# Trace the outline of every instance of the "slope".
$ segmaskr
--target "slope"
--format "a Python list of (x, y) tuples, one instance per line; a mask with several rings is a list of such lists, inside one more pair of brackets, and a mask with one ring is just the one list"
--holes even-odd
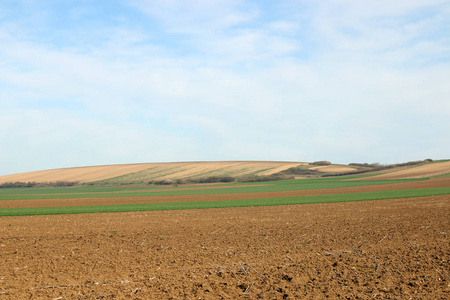
[(270, 175), (295, 166), (306, 163), (294, 162), (276, 162), (254, 161), (232, 161), (228, 162), (181, 162), (159, 163), (124, 164), (116, 165), (94, 166), (56, 169), (30, 172), (0, 176), (0, 183), (11, 182), (43, 182), (66, 181), (89, 182), (107, 180), (111, 179), (111, 183), (138, 182), (143, 182), (147, 180), (155, 180), (196, 178), (210, 176), (237, 176), (257, 174), (260, 175)]

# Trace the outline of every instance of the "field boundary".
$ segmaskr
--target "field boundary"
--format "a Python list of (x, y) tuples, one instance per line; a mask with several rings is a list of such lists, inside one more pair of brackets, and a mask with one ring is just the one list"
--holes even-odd
[(222, 208), (240, 207), (263, 206), (293, 205), (300, 204), (327, 203), (342, 202), (363, 201), (389, 199), (422, 197), (427, 196), (445, 195), (450, 194), (450, 187), (448, 188), (420, 189), (380, 191), (374, 192), (341, 194), (306, 196), (256, 199), (237, 200), (190, 202), (149, 203), (139, 204), (108, 205), (96, 206), (58, 207), (13, 208), (0, 209), (0, 217), (13, 216), (42, 215), (65, 214), (100, 213), (122, 212), (145, 211), (174, 210), (199, 209)]

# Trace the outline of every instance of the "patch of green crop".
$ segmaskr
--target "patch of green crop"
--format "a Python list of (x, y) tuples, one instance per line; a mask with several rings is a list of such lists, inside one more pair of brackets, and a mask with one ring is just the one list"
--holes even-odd
[(11, 195), (18, 195), (41, 194), (41, 195), (48, 194), (66, 194), (89, 193), (106, 193), (110, 192), (142, 191), (174, 188), (171, 186), (156, 186), (151, 185), (147, 186), (121, 186), (101, 187), (97, 186), (89, 187), (82, 186), (78, 187), (35, 187), (29, 188), (25, 187), (21, 188), (0, 188), (0, 196)]
[[(19, 194), (0, 195), (0, 200), (38, 199), (78, 198), (118, 197), (149, 196), (197, 195), (214, 194), (244, 193), (267, 192), (305, 190), (365, 186), (416, 181), (425, 180), (423, 179), (410, 179), (355, 181), (349, 181), (338, 178), (321, 178), (317, 179), (306, 179), (264, 182), (260, 182), (249, 185), (245, 184), (236, 184), (220, 185), (224, 188), (210, 189), (188, 190), (183, 190), (182, 187), (178, 189), (171, 187), (130, 187), (120, 189), (121, 193), (113, 193), (118, 189), (107, 189), (102, 192), (100, 188), (95, 191), (87, 190), (81, 194), (57, 195), (58, 194), (63, 194), (64, 188), (54, 188), (55, 195), (51, 195), (48, 191), (37, 193), (29, 193), (32, 195)], [(69, 193), (73, 193), (75, 188), (65, 188)], [(173, 189), (169, 191), (161, 191), (161, 189), (169, 189)], [(345, 179), (352, 179), (356, 177), (350, 176)], [(27, 189), (19, 189), (23, 191)]]
[(447, 174), (436, 175), (438, 176), (433, 176), (433, 178), (449, 177), (450, 177), (450, 173), (445, 173)]
[(116, 212), (150, 211), (171, 210), (201, 209), (214, 208), (244, 207), (261, 206), (295, 205), (300, 204), (325, 203), (359, 201), (417, 197), (450, 194), (450, 188), (437, 188), (433, 189), (421, 189), (403, 190), (383, 191), (359, 193), (307, 196), (260, 199), (237, 200), (221, 201), (197, 202), (159, 203), (100, 206), (66, 207), (17, 208), (5, 209), (0, 209), (0, 216), (48, 215), (57, 214), (105, 213)]
[(450, 159), (443, 159), (441, 160), (435, 160), (432, 162), (429, 163), (437, 163), (446, 162), (450, 161)]
[[(354, 181), (332, 178), (322, 178), (318, 179), (305, 179), (269, 182), (260, 182), (254, 185), (234, 184), (227, 185), (226, 187), (213, 189), (184, 190), (181, 188), (175, 188), (171, 187), (173, 190), (162, 191), (159, 189), (153, 191), (149, 188), (144, 190), (132, 190), (132, 188), (121, 193), (113, 193), (109, 192), (99, 193), (94, 193), (72, 194), (64, 195), (24, 194), (16, 195), (12, 194), (8, 195), (0, 195), (0, 200), (19, 200), (32, 199), (89, 198), (129, 197), (144, 196), (166, 196), (189, 195), (224, 194), (245, 193), (272, 192), (323, 189), (366, 186), (404, 182), (419, 181), (425, 179), (407, 179), (385, 180), (366, 180)], [(348, 179), (354, 177), (345, 177)]]

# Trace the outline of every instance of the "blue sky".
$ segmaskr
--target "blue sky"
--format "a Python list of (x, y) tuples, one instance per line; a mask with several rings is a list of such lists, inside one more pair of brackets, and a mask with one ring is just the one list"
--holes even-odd
[(55, 168), (108, 164), (175, 161), (231, 160), (271, 160), (304, 161), (329, 160), (335, 163), (366, 162), (392, 163), (429, 158), (450, 158), (450, 1), (428, 0), (369, 1), (346, 0), (311, 1), (169, 0), (90, 1), (2, 0), (0, 8), (0, 175)]

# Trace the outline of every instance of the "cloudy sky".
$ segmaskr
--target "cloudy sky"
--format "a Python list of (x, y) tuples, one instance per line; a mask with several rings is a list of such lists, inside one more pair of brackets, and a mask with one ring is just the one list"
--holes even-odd
[(238, 0), (1, 0), (0, 5), (0, 175), (55, 168), (109, 164), (174, 161), (234, 160), (331, 161), (335, 163), (366, 162), (392, 163), (429, 158), (450, 158), (450, 0), (327, 0), (321, 1), (299, 0), (272, 1)]

